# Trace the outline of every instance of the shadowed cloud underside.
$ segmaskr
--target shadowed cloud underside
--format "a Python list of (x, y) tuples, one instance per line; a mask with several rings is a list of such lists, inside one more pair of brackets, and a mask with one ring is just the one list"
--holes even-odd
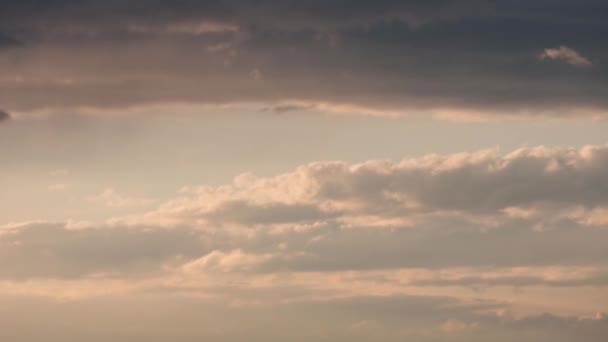
[(604, 37), (608, 32), (608, 26), (602, 16), (607, 7), (603, 1), (515, 1), (494, 3), (481, 1), (266, 1), (254, 3), (246, 1), (137, 1), (52, 1), (43, 3), (28, 1), (4, 5), (0, 17), (0, 43), (0, 103), (10, 110), (23, 112), (85, 108), (102, 109), (182, 103), (205, 105), (252, 103), (274, 107), (280, 112), (302, 106), (317, 106), (331, 111), (383, 115), (407, 115), (424, 113), (440, 117), (604, 117), (607, 99)]

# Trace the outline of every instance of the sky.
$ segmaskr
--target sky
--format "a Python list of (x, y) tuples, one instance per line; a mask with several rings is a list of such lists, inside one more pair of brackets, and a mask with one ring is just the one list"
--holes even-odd
[(261, 0), (153, 0), (24, 0), (0, 2), (0, 309), (0, 340), (17, 342), (102, 341), (254, 341), (571, 342), (603, 342), (608, 334), (608, 83), (608, 3), (599, 0), (463, 1), (433, 0)]

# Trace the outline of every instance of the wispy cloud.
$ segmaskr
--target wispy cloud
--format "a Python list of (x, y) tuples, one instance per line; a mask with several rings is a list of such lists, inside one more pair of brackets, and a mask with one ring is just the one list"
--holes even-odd
[(70, 186), (70, 184), (66, 183), (53, 183), (48, 186), (48, 189), (51, 191), (63, 191), (69, 188)]
[(88, 198), (92, 201), (96, 202), (101, 203), (109, 207), (116, 207), (120, 208), (133, 207), (145, 206), (154, 203), (154, 200), (148, 198), (131, 196), (120, 193), (113, 188), (107, 188), (97, 195)]
[(547, 48), (539, 55), (539, 59), (543, 60), (548, 59), (557, 60), (565, 62), (565, 63), (579, 67), (588, 67), (594, 65), (589, 59), (585, 57), (575, 50), (563, 45), (558, 48)]

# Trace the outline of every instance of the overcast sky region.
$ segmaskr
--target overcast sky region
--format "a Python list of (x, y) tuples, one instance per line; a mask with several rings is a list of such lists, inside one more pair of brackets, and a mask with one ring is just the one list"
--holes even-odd
[(260, 0), (16, 0), (0, 2), (0, 293), (0, 341), (29, 342), (283, 341), (372, 342), (605, 342), (608, 337), (608, 4), (603, 0)]

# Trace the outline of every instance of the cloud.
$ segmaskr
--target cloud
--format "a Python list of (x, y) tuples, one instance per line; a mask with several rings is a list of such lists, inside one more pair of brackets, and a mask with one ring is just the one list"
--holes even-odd
[[(249, 278), (255, 275), (271, 275), (277, 273), (311, 273), (367, 272), (389, 270), (383, 277), (397, 275), (396, 270), (416, 270), (405, 278), (410, 286), (431, 287), (461, 287), (468, 288), (501, 286), (514, 287), (542, 286), (559, 287), (606, 286), (608, 255), (602, 243), (608, 237), (605, 229), (589, 230), (569, 222), (540, 233), (533, 229), (537, 222), (516, 221), (496, 227), (469, 224), (452, 218), (443, 220), (431, 218), (427, 223), (390, 230), (367, 227), (365, 222), (355, 227), (341, 226), (337, 223), (307, 225), (266, 225), (259, 228), (247, 227), (239, 229), (229, 226), (219, 230), (215, 224), (180, 225), (170, 228), (143, 226), (95, 226), (76, 229), (67, 224), (33, 223), (11, 228), (0, 235), (4, 263), (0, 275), (1, 279), (46, 278), (74, 278), (100, 274), (129, 278), (148, 274), (157, 275), (162, 271), (185, 272), (190, 278), (218, 272)], [(512, 245), (518, 245), (518, 252), (513, 254)], [(489, 272), (486, 267), (495, 267)]]
[(0, 111), (0, 123), (10, 120), (11, 118), (10, 114), (8, 112), (1, 110)]
[[(301, 166), (290, 172), (272, 177), (261, 178), (245, 173), (229, 184), (196, 188), (150, 212), (113, 219), (111, 223), (117, 225), (156, 225), (168, 227), (179, 225), (201, 227), (214, 238), (202, 237), (214, 251), (227, 255), (236, 251), (260, 261), (246, 266), (251, 272), (265, 274), (287, 270), (295, 272), (332, 272), (336, 271), (414, 268), (441, 269), (459, 267), (532, 267), (605, 265), (608, 257), (601, 242), (607, 237), (605, 214), (608, 199), (602, 185), (608, 182), (608, 148), (604, 146), (586, 146), (579, 149), (536, 147), (522, 148), (506, 154), (491, 150), (445, 155), (430, 155), (398, 161), (369, 161), (358, 164), (339, 162), (317, 162)], [(516, 274), (487, 279), (474, 275), (447, 280), (425, 279), (418, 284), (445, 286), (536, 286), (579, 286), (583, 283), (603, 285), (603, 275), (586, 276), (582, 279), (549, 280), (530, 274)], [(513, 253), (512, 245), (518, 245), (518, 253)]]
[[(5, 318), (0, 324), (0, 338), (8, 340), (17, 335), (24, 341), (63, 341), (74, 337), (93, 342), (107, 341), (109, 337), (118, 342), (133, 341), (161, 342), (169, 339), (180, 342), (204, 339), (222, 342), (250, 341), (252, 337), (274, 342), (289, 340), (297, 342), (312, 341), (363, 342), (375, 337), (388, 342), (415, 340), (470, 342), (527, 340), (531, 336), (538, 342), (569, 342), (583, 335), (588, 342), (602, 342), (606, 332), (606, 320), (580, 319), (576, 316), (528, 315), (518, 318), (475, 314), (474, 310), (480, 305), (455, 301), (449, 298), (412, 296), (372, 297), (300, 303), (285, 303), (271, 307), (258, 305), (242, 306), (228, 306), (203, 298), (165, 297), (161, 298), (104, 296), (105, 297), (69, 302), (51, 301), (39, 298), (0, 298), (0, 312)], [(468, 333), (446, 335), (437, 328), (443, 318), (468, 322), (479, 322), (479, 327)], [(377, 325), (376, 335), (369, 336), (369, 327)], [(62, 329), (66, 322), (71, 322), (70, 329)], [(361, 329), (366, 323), (368, 327), (363, 333)], [(37, 329), (31, 330), (31, 324), (35, 324)], [(359, 323), (359, 329), (352, 328)]]
[[(341, 108), (343, 113), (385, 115), (425, 114), (440, 117), (605, 117), (607, 109), (604, 65), (595, 64), (593, 74), (567, 69), (557, 71), (552, 63), (537, 63), (538, 46), (558, 46), (563, 41), (577, 41), (577, 48), (600, 60), (607, 54), (602, 39), (608, 32), (608, 26), (598, 16), (601, 11), (573, 2), (511, 2), (498, 8), (481, 1), (360, 1), (345, 8), (342, 1), (315, 1), (303, 3), (294, 1), (266, 1), (254, 4), (245, 1), (209, 2), (178, 4), (162, 1), (151, 5), (143, 1), (66, 2), (6, 5), (0, 17), (0, 31), (19, 34), (23, 44), (18, 49), (5, 49), (0, 60), (0, 102), (10, 111), (29, 112), (90, 108), (102, 111), (178, 103), (196, 105), (252, 104), (261, 108), (272, 108), (288, 102), (307, 103), (320, 110)], [(544, 55), (580, 65), (590, 62), (572, 49), (558, 48), (545, 50)], [(116, 56), (111, 63), (98, 59), (103, 52)], [(572, 22), (572, 15), (590, 19)], [(36, 66), (42, 66), (45, 72), (37, 72)]]
[[(197, 308), (227, 313), (217, 320), (237, 325), (238, 317), (276, 323), (276, 317), (327, 332), (327, 340), (370, 340), (370, 336), (385, 341), (418, 340), (422, 335), (437, 341), (507, 341), (532, 335), (543, 341), (569, 341), (583, 330), (603, 341), (605, 326), (604, 307), (595, 299), (607, 289), (608, 251), (605, 247), (608, 231), (605, 220), (585, 221), (590, 212), (599, 217), (607, 206), (603, 188), (608, 160), (607, 146), (587, 146), (579, 149), (535, 147), (524, 148), (505, 154), (492, 150), (444, 155), (430, 155), (398, 161), (370, 161), (354, 164), (339, 161), (310, 163), (283, 174), (266, 177), (243, 174), (228, 184), (193, 187), (152, 211), (108, 221), (104, 224), (36, 221), (0, 226), (0, 304), (5, 296), (18, 302), (32, 297), (57, 299), (78, 307), (97, 298), (114, 301), (135, 311), (133, 302), (145, 297), (147, 303), (198, 303)], [(172, 307), (177, 312), (193, 312), (182, 304)], [(208, 334), (198, 330), (183, 340)], [(282, 341), (288, 335), (270, 336)], [(256, 331), (262, 337), (269, 330)], [(248, 329), (243, 341), (253, 333)]]
[(608, 206), (608, 197), (602, 187), (608, 180), (608, 146), (586, 146), (579, 149), (565, 149), (541, 147), (520, 148), (503, 156), (496, 149), (446, 155), (431, 155), (399, 161), (369, 161), (359, 164), (350, 164), (342, 162), (317, 162), (301, 166), (291, 172), (274, 177), (260, 178), (247, 174), (237, 177), (232, 184), (218, 187), (201, 187), (194, 197), (168, 202), (159, 209), (158, 214), (187, 221), (191, 219), (232, 222), (247, 224), (310, 221), (339, 217), (349, 222), (359, 217), (382, 219), (414, 218), (419, 215), (446, 213), (469, 215), (480, 217), (496, 217), (572, 219), (592, 224), (591, 216), (583, 217), (595, 213), (599, 223), (604, 207)]
[(67, 189), (71, 186), (69, 183), (53, 183), (48, 185), (48, 190), (53, 191), (63, 191)]
[(608, 285), (608, 274), (605, 269), (593, 267), (578, 267), (526, 267), (495, 269), (442, 269), (435, 272), (422, 272), (418, 279), (413, 279), (410, 284), (421, 286), (439, 286), (458, 287), (463, 286), (478, 289), (501, 286), (521, 288), (535, 286), (558, 287), (599, 286), (599, 287)]
[[(230, 184), (196, 187), (148, 212), (113, 219), (95, 229), (75, 230), (60, 224), (33, 224), (11, 229), (0, 237), (6, 260), (22, 260), (16, 264), (4, 264), (5, 277), (72, 277), (108, 272), (169, 269), (179, 273), (187, 267), (192, 275), (219, 272), (233, 275), (244, 269), (255, 276), (287, 272), (331, 272), (412, 269), (443, 270), (471, 267), (477, 271), (450, 278), (412, 278), (411, 285), (440, 287), (519, 286), (549, 286), (554, 287), (605, 286), (604, 269), (608, 262), (608, 255), (605, 247), (608, 201), (603, 185), (608, 183), (608, 148), (604, 146), (587, 146), (579, 149), (536, 147), (522, 148), (506, 154), (491, 150), (445, 155), (430, 155), (398, 161), (369, 161), (357, 164), (341, 162), (317, 162), (301, 166), (290, 172), (272, 177), (259, 177), (249, 174), (240, 175)], [(516, 267), (563, 267), (581, 270), (596, 267), (593, 272), (550, 278), (535, 272), (491, 275), (483, 274), (483, 267), (497, 267), (504, 270)], [(104, 191), (102, 199), (113, 205), (131, 205), (139, 202), (112, 191)], [(183, 239), (192, 240), (198, 247), (185, 243)], [(137, 242), (152, 240), (143, 247)]]
[(540, 60), (550, 59), (555, 60), (559, 60), (572, 65), (580, 67), (586, 67), (594, 65), (590, 60), (583, 56), (579, 52), (563, 45), (558, 48), (548, 48), (543, 51), (543, 53), (539, 55)]
[(297, 223), (303, 221), (308, 221), (323, 220), (335, 215), (336, 213), (326, 212), (314, 205), (298, 204), (291, 204), (274, 203), (257, 205), (244, 201), (235, 200), (221, 203), (221, 205), (209, 212), (203, 214), (205, 218), (211, 222), (222, 223), (239, 223), (247, 225), (282, 223)]
[(89, 198), (92, 201), (102, 203), (106, 206), (111, 207), (117, 207), (121, 208), (130, 207), (145, 206), (150, 204), (154, 202), (153, 200), (146, 198), (134, 197), (125, 195), (118, 193), (115, 189), (111, 188), (107, 188), (97, 195)]
[(133, 275), (160, 272), (164, 263), (188, 255), (192, 257), (205, 250), (196, 239), (192, 239), (193, 232), (182, 229), (167, 230), (139, 228), (90, 227), (77, 229), (67, 224), (40, 223), (14, 225), (13, 227), (0, 229), (1, 263), (0, 279), (78, 278), (96, 274), (104, 274), (111, 276), (129, 277)]
[(298, 111), (302, 111), (315, 108), (311, 105), (291, 104), (280, 104), (275, 106), (269, 107), (264, 110), (269, 111), (279, 114), (282, 114), (290, 112)]
[(239, 32), (239, 27), (233, 24), (222, 22), (216, 22), (204, 20), (202, 21), (180, 21), (166, 24), (166, 26), (139, 24), (132, 24), (127, 27), (127, 30), (132, 33), (144, 35), (156, 34), (161, 35), (166, 33), (171, 34), (191, 35), (196, 36), (208, 34), (217, 34), (235, 32)]
[(449, 319), (442, 324), (440, 328), (443, 332), (450, 334), (455, 333), (459, 333), (466, 330), (470, 329), (474, 329), (479, 327), (479, 323), (478, 322), (468, 323), (458, 320), (454, 319)]
[(209, 271), (214, 272), (218, 271), (223, 272), (242, 272), (247, 271), (273, 257), (269, 254), (263, 255), (247, 254), (242, 251), (237, 249), (227, 253), (216, 250), (202, 257), (192, 261), (182, 266), (185, 272), (194, 272)]

